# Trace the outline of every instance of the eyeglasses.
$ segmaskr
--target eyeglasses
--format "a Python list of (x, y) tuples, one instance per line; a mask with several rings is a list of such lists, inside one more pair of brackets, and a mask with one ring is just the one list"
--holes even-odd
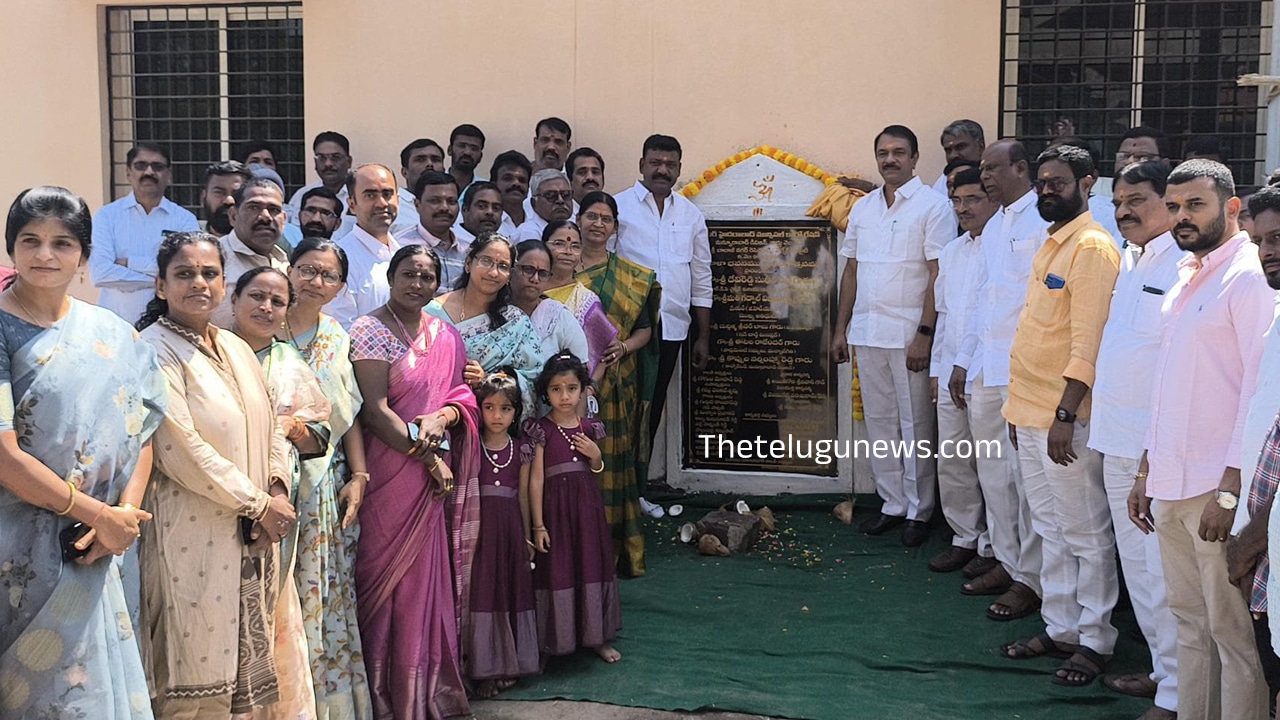
[(342, 282), (340, 274), (330, 271), (322, 271), (314, 266), (308, 265), (299, 265), (294, 267), (300, 277), (305, 281), (309, 282), (315, 279), (319, 275), (325, 285), (336, 285)]
[(1038, 192), (1042, 192), (1047, 189), (1056, 194), (1060, 194), (1069, 186), (1078, 182), (1078, 178), (1068, 178), (1052, 177), (1050, 178), (1039, 178), (1034, 181), (1034, 186)]
[(247, 212), (252, 216), (260, 215), (265, 210), (270, 217), (275, 218), (281, 216), (285, 212), (283, 207), (276, 205), (265, 205), (255, 202), (250, 202), (242, 206), (243, 211)]
[(1135, 163), (1161, 159), (1159, 154), (1122, 152), (1116, 152), (1115, 158), (1116, 164)]
[(149, 163), (144, 161), (139, 160), (132, 163), (130, 167), (136, 172), (144, 172), (149, 169), (158, 174), (167, 171), (170, 165), (166, 162), (158, 161)]
[(552, 273), (548, 270), (542, 270), (529, 265), (516, 264), (516, 267), (525, 278), (531, 281), (537, 280), (543, 282), (547, 281), (552, 277)]
[(487, 271), (496, 269), (501, 275), (510, 275), (512, 267), (509, 263), (503, 262), (495, 262), (492, 258), (485, 256), (480, 256), (475, 258), (475, 264), (479, 266), (482, 270)]
[(537, 195), (548, 202), (567, 201), (572, 197), (572, 192), (568, 190), (564, 191), (551, 191), (541, 192)]
[(575, 252), (581, 252), (581, 243), (572, 241), (562, 238), (556, 238), (547, 241), (545, 244), (550, 248), (561, 249), (566, 249)]
[(320, 208), (305, 207), (300, 210), (300, 215), (308, 215), (306, 214), (317, 215), (323, 219), (333, 219), (338, 217), (338, 215), (332, 211), (326, 209)]
[(957, 207), (966, 209), (976, 207), (988, 198), (973, 196), (968, 196), (966, 197), (951, 197), (950, 201), (953, 208)]
[(603, 215), (593, 212), (586, 212), (581, 215), (583, 220), (589, 223), (593, 223), (598, 222), (607, 225), (612, 225), (615, 221), (615, 217), (608, 215)]

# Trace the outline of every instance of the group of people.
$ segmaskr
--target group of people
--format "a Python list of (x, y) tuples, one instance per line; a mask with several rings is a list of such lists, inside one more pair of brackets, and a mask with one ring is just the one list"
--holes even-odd
[[(617, 579), (645, 574), (639, 504), (651, 405), (663, 367), (669, 303), (683, 291), (686, 331), (693, 286), (710, 301), (692, 256), (709, 257), (701, 223), (702, 252), (659, 258), (647, 246), (693, 207), (673, 192), (681, 151), (676, 139), (657, 134), (646, 141), (634, 200), (606, 194), (600, 174), (572, 201), (564, 174), (538, 180), (522, 153), (505, 152), (494, 172), (520, 188), (534, 175), (533, 207), (544, 225), (531, 237), (528, 217), (510, 234), (501, 231), (511, 190), (472, 178), (461, 198), (456, 176), (426, 166), (414, 180), (414, 223), (393, 235), (401, 200), (393, 172), (379, 164), (342, 167), (344, 198), (324, 186), (304, 190), (291, 214), (279, 176), (265, 163), (220, 162), (209, 169), (203, 223), (165, 198), (170, 158), (161, 146), (141, 142), (127, 154), (132, 193), (91, 215), (83, 200), (68, 190), (43, 185), (23, 192), (9, 210), (5, 239), (17, 273), (0, 294), (0, 451), (13, 469), (0, 482), (0, 578), (11, 602), (0, 604), (0, 717), (126, 717), (435, 718), (468, 714), (468, 697), (488, 697), (543, 669), (547, 658), (589, 648), (610, 664), (622, 657), (611, 645), (622, 622)], [(67, 289), (87, 267), (101, 290), (99, 308), (72, 298)], [(323, 182), (335, 155), (330, 132), (317, 139), (317, 168)], [(548, 163), (567, 150), (567, 137), (543, 155)], [(654, 270), (627, 256), (653, 257)]]
[[(1158, 129), (1133, 127), (1121, 139), (1110, 191), (1102, 191), (1093, 146), (1082, 138), (1058, 137), (1035, 159), (1016, 138), (986, 144), (980, 125), (961, 119), (940, 134), (948, 168), (932, 188), (915, 176), (918, 138), (905, 126), (887, 126), (874, 140), (882, 184), (852, 207), (840, 255), (846, 257), (837, 324), (847, 335), (834, 339), (831, 354), (842, 362), (853, 345), (870, 438), (910, 442), (934, 436), (978, 448), (977, 455), (872, 459), (872, 473), (884, 505), (861, 525), (862, 532), (879, 536), (900, 525), (905, 546), (923, 543), (932, 511), (938, 506), (954, 533), (950, 546), (928, 562), (931, 571), (964, 573), (959, 593), (994, 596), (985, 616), (998, 623), (1039, 613), (1046, 630), (1001, 647), (1011, 661), (1048, 656), (1063, 660), (1050, 677), (1055, 684), (1085, 687), (1101, 675), (1107, 688), (1154, 701), (1141, 718), (1269, 718), (1280, 684), (1280, 670), (1268, 616), (1268, 526), (1280, 473), (1280, 335), (1275, 326), (1280, 286), (1280, 187), (1264, 187), (1242, 201), (1231, 173), (1206, 142), (1188, 143), (1193, 152), (1175, 164)], [(1118, 637), (1110, 618), (1121, 591), (1117, 555), (1127, 591), (1151, 655), (1153, 672), (1105, 674)]]

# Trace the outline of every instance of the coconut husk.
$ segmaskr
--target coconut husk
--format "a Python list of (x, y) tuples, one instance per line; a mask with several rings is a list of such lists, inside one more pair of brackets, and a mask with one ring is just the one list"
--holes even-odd
[(762, 527), (764, 531), (771, 532), (775, 531), (776, 527), (776, 519), (770, 508), (766, 506), (754, 511), (753, 514), (760, 518)]
[(699, 553), (703, 555), (725, 557), (729, 556), (730, 552), (715, 535), (707, 534), (703, 534), (698, 540), (697, 548)]
[(849, 525), (852, 523), (855, 505), (855, 501), (851, 499), (837, 504), (833, 510), (833, 515), (844, 524)]

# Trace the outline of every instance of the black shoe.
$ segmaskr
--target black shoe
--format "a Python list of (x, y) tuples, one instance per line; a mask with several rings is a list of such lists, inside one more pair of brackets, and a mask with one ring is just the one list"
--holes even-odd
[(891, 516), (881, 513), (861, 523), (859, 527), (860, 531), (865, 534), (875, 536), (881, 535), (905, 520), (901, 517)]
[(902, 542), (905, 547), (917, 547), (923, 544), (928, 537), (929, 531), (927, 522), (915, 520), (907, 520), (902, 533)]
[(932, 572), (947, 573), (955, 572), (966, 566), (976, 555), (977, 550), (950, 545), (947, 549), (930, 560), (928, 567)]
[(962, 568), (962, 574), (969, 579), (974, 579), (993, 569), (999, 564), (999, 561), (993, 557), (975, 556)]

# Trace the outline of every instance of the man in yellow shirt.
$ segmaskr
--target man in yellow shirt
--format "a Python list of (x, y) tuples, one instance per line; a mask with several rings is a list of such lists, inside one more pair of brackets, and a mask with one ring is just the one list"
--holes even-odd
[(1092, 159), (1088, 151), (1068, 145), (1048, 149), (1038, 158), (1038, 211), (1048, 223), (1050, 236), (1037, 253), (1011, 351), (1009, 397), (1003, 409), (1016, 450), (1035, 532), (1043, 537), (1042, 610), (1046, 633), (1005, 646), (1004, 654), (1013, 660), (1049, 655), (1068, 658), (1051, 680), (1070, 687), (1088, 685), (1100, 674), (1113, 651), (1117, 633), (1109, 619), (1118, 595), (1114, 537), (1101, 469), (1101, 455), (1087, 448), (1089, 432), (1089, 392), (1095, 377), (1095, 364), (1119, 266), (1119, 255), (1113, 240), (1088, 212), (1087, 199), (1094, 180)]

